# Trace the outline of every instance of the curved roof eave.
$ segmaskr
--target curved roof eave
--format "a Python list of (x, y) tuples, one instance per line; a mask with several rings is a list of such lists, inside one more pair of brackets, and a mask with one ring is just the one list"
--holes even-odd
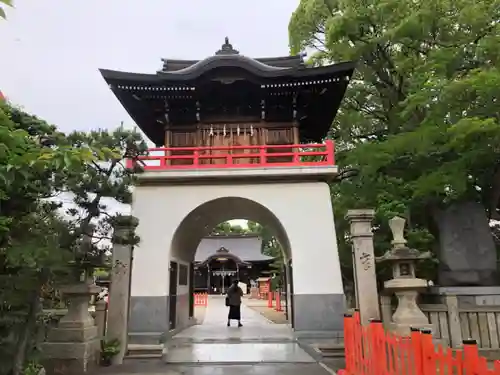
[(204, 266), (208, 264), (209, 262), (213, 260), (221, 257), (225, 257), (230, 259), (234, 261), (239, 265), (244, 265), (249, 267), (250, 263), (243, 261), (237, 256), (233, 254), (229, 253), (219, 254), (221, 253), (216, 253), (209, 256), (203, 261), (199, 263), (199, 266)]
[(325, 66), (310, 68), (282, 68), (272, 67), (248, 58), (240, 59), (244, 56), (234, 56), (213, 56), (218, 58), (209, 58), (201, 61), (193, 66), (180, 70), (172, 72), (162, 72), (155, 74), (151, 74), (124, 72), (104, 69), (99, 69), (104, 79), (108, 82), (116, 80), (143, 83), (159, 84), (170, 81), (175, 81), (179, 82), (192, 80), (201, 76), (205, 73), (216, 68), (223, 67), (232, 67), (241, 68), (263, 78), (298, 78), (332, 74), (343, 74), (351, 76), (356, 66), (356, 61), (351, 61)]
[[(280, 68), (289, 67), (287, 68), (299, 67), (303, 65), (303, 59), (301, 55), (290, 55), (292, 56), (273, 57), (269, 57), (255, 58), (253, 59), (268, 66), (275, 67), (282, 67)], [(174, 59), (162, 58), (163, 65), (162, 69), (157, 72), (171, 72), (178, 71), (185, 68), (189, 67), (197, 63), (202, 60), (192, 60)]]

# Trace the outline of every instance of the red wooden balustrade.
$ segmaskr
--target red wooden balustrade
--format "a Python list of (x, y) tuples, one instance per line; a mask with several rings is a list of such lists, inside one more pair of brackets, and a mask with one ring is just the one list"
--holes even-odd
[(194, 305), (197, 306), (207, 306), (208, 304), (208, 294), (206, 293), (195, 293), (194, 296)]
[[(271, 167), (294, 167), (335, 165), (333, 141), (328, 140), (323, 144), (266, 145), (248, 146), (204, 147), (174, 147), (154, 148), (148, 149), (148, 154), (137, 158), (145, 170), (198, 169), (246, 168)], [(127, 160), (127, 167), (132, 169), (132, 160)]]
[(338, 371), (338, 375), (500, 375), (500, 360), (488, 364), (486, 358), (479, 355), (477, 345), (474, 340), (465, 340), (461, 349), (453, 349), (433, 344), (431, 332), (412, 331), (410, 337), (401, 337), (385, 331), (380, 321), (374, 321), (364, 327), (360, 322), (359, 313), (356, 313), (352, 316), (345, 316), (344, 323), (345, 358), (346, 364), (345, 370)]

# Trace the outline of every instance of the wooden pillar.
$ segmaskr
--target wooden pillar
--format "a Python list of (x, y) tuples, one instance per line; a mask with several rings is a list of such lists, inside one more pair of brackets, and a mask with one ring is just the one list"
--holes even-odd
[(459, 314), (458, 297), (455, 295), (448, 295), (444, 297), (445, 301), (448, 311), (448, 322), (449, 326), (451, 343), (451, 347), (456, 348), (460, 347), (463, 339), (462, 335), (460, 318)]
[(210, 294), (211, 292), (211, 273), (210, 264), (207, 264), (207, 293)]
[(378, 294), (375, 267), (374, 246), (373, 242), (372, 221), (375, 214), (374, 210), (369, 209), (365, 210), (348, 210), (346, 218), (350, 223), (350, 230), (353, 247), (353, 257), (355, 288), (357, 307), (359, 309), (362, 324), (368, 324), (371, 319), (380, 319), (379, 299)]
[(300, 139), (299, 132), (298, 123), (294, 122), (292, 130), (293, 132), (293, 142), (294, 144), (298, 144), (300, 143)]
[[(172, 146), (172, 133), (169, 127), (167, 125), (165, 128), (165, 132), (164, 147), (167, 148)], [(170, 151), (165, 151), (165, 156), (170, 156)], [(165, 164), (169, 165), (171, 164), (171, 160), (167, 160)]]

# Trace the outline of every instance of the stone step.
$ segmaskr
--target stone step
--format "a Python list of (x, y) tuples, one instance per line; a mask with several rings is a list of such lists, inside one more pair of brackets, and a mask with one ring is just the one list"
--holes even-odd
[(165, 341), (165, 334), (161, 332), (136, 332), (128, 334), (128, 343), (136, 345), (155, 345), (160, 344)]
[(161, 358), (163, 354), (164, 348), (162, 344), (151, 345), (137, 344), (129, 344), (128, 347), (127, 358), (141, 359), (156, 358)]
[(331, 358), (339, 358), (344, 357), (345, 353), (344, 352), (344, 345), (342, 344), (331, 344), (329, 345), (318, 345), (315, 349), (322, 357)]

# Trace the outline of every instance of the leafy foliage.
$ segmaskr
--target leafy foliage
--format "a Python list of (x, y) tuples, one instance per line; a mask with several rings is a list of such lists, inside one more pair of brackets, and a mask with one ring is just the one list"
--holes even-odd
[[(409, 226), (408, 237), (410, 246), (425, 250), (435, 247), (437, 233), (433, 223), (432, 211), (453, 202), (472, 200), (482, 203), (491, 219), (497, 217), (500, 194), (499, 143), (500, 132), (497, 99), (500, 95), (499, 74), (500, 41), (499, 32), (500, 1), (494, 0), (477, 2), (438, 0), (409, 1), (379, 0), (302, 0), (292, 17), (289, 25), (290, 45), (293, 53), (312, 47), (316, 51), (310, 60), (311, 64), (355, 60), (359, 62), (342, 106), (329, 134), (337, 143), (337, 160), (343, 169), (354, 171), (356, 176), (333, 186), (331, 190), (336, 214), (344, 274), (349, 277), (351, 266), (350, 243), (341, 235), (349, 230), (343, 216), (349, 208), (376, 208), (376, 249), (379, 255), (390, 247), (387, 219), (397, 214), (408, 218)], [(432, 277), (432, 268), (425, 267), (426, 277)]]
[(101, 130), (88, 133), (75, 132), (68, 135), (65, 140), (73, 149), (82, 150), (94, 157), (91, 161), (84, 164), (81, 171), (67, 169), (60, 177), (64, 182), (65, 189), (71, 193), (74, 207), (67, 209), (66, 213), (70, 216), (69, 223), (72, 234), (72, 242), (70, 246), (74, 254), (75, 269), (77, 273), (84, 270), (88, 276), (92, 274), (94, 269), (102, 265), (106, 255), (111, 249), (111, 244), (118, 241), (132, 245), (137, 244), (139, 240), (132, 231), (129, 238), (121, 239), (112, 236), (114, 227), (125, 227), (130, 226), (135, 228), (134, 219), (110, 211), (110, 205), (117, 204), (130, 204), (132, 199), (131, 188), (135, 180), (135, 173), (141, 169), (129, 170), (124, 164), (124, 158), (135, 159), (146, 152), (147, 146), (138, 133), (134, 132), (128, 132), (121, 127), (112, 132)]
[(0, 0), (0, 18), (6, 19), (6, 13), (4, 8), (5, 6), (9, 6), (12, 7), (13, 5), (13, 4), (12, 0)]
[[(32, 367), (39, 337), (38, 329), (45, 324), (41, 310), (47, 298), (52, 298), (58, 283), (75, 281), (75, 277), (96, 265), (89, 261), (110, 248), (100, 245), (93, 239), (106, 233), (110, 242), (134, 243), (138, 241), (132, 231), (127, 236), (109, 236), (109, 230), (114, 226), (134, 225), (134, 219), (111, 213), (101, 200), (105, 196), (126, 204), (130, 199), (130, 186), (133, 182), (132, 172), (123, 168), (122, 161), (123, 156), (133, 159), (147, 147), (137, 134), (126, 132), (122, 127), (112, 133), (101, 131), (87, 134), (75, 133), (66, 136), (36, 117), (2, 101), (0, 108), (0, 299), (0, 373), (21, 374), (28, 363)], [(70, 194), (77, 209), (69, 219), (60, 215), (61, 204), (55, 198), (62, 193)]]

